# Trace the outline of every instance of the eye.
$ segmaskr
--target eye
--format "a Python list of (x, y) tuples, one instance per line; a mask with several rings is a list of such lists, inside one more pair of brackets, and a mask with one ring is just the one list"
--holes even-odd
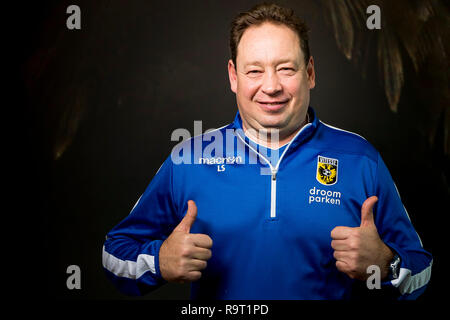
[(282, 74), (290, 76), (295, 74), (296, 70), (294, 68), (290, 67), (284, 67), (277, 70)]
[(261, 70), (256, 69), (252, 69), (252, 70), (247, 71), (246, 75), (250, 78), (260, 78), (263, 73), (263, 71)]

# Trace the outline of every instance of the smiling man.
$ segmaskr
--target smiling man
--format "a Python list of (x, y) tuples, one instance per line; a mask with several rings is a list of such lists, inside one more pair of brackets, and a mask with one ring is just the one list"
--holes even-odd
[[(355, 288), (364, 285), (374, 269), (382, 290), (396, 298), (415, 298), (423, 292), (431, 276), (432, 257), (423, 247), (420, 239), (413, 227), (390, 175), (379, 153), (363, 137), (322, 123), (310, 106), (310, 91), (315, 85), (314, 61), (309, 52), (307, 28), (290, 10), (275, 5), (263, 4), (237, 16), (232, 24), (230, 35), (231, 58), (228, 67), (231, 90), (236, 94), (238, 111), (234, 121), (227, 126), (181, 143), (194, 163), (180, 162), (174, 154), (165, 161), (128, 216), (108, 233), (103, 250), (103, 265), (107, 275), (119, 289), (128, 294), (143, 294), (167, 282), (192, 282), (192, 297), (212, 299), (344, 299), (358, 298)], [(215, 161), (201, 161), (211, 139), (220, 144), (208, 158)], [(259, 162), (238, 161), (228, 162), (224, 159), (247, 159), (257, 157)], [(196, 152), (199, 145), (201, 158), (196, 158)]]

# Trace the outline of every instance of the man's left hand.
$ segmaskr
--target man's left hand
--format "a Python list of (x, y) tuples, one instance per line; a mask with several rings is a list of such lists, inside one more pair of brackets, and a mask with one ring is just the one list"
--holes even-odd
[(334, 250), (333, 256), (336, 260), (336, 266), (339, 271), (343, 272), (353, 279), (365, 280), (371, 275), (367, 273), (367, 267), (371, 265), (375, 265), (379, 266), (381, 273), (381, 279), (384, 279), (389, 274), (389, 264), (393, 257), (393, 253), (384, 243), (380, 238), (374, 221), (373, 212), (373, 208), (378, 199), (376, 196), (372, 196), (364, 201), (361, 210), (361, 222), (360, 226), (355, 228), (339, 226), (335, 227), (331, 232), (331, 245)]

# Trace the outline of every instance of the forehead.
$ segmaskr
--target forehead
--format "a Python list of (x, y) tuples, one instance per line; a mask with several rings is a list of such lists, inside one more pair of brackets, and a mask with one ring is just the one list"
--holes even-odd
[(300, 62), (303, 56), (300, 46), (300, 42), (298, 34), (283, 24), (264, 23), (257, 26), (252, 26), (246, 29), (242, 36), (237, 49), (237, 64), (259, 63), (263, 64), (270, 63), (275, 63), (279, 61), (285, 61)]

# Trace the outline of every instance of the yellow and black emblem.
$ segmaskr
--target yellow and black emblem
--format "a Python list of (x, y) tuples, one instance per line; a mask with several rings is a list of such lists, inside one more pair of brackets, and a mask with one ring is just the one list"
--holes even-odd
[(338, 172), (338, 160), (336, 159), (328, 158), (320, 156), (318, 156), (317, 167), (316, 179), (322, 184), (325, 185), (332, 185), (336, 183), (337, 182)]

